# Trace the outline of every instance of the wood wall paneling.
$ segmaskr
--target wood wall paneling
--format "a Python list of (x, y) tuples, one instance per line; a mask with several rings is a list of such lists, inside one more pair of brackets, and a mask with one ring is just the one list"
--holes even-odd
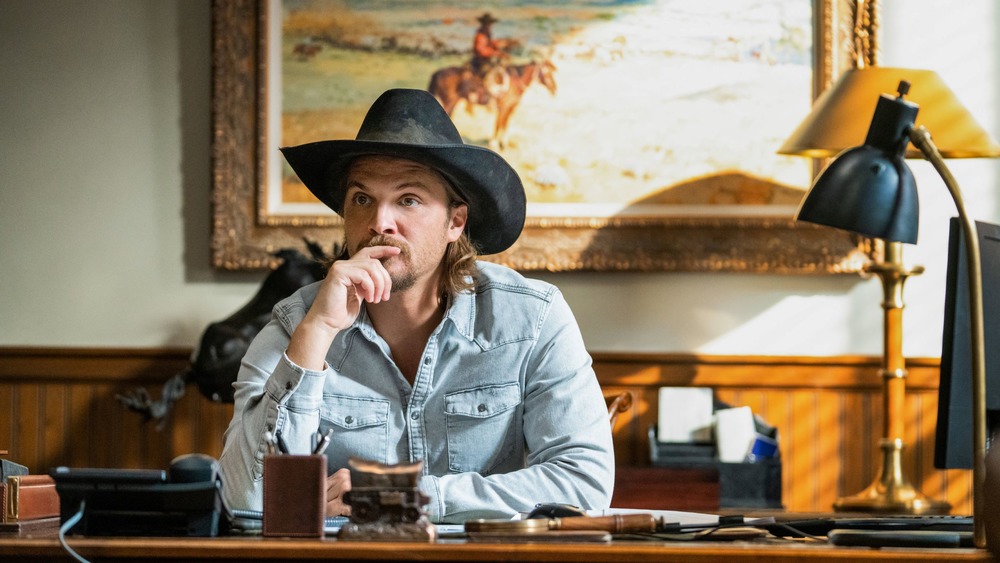
[[(746, 357), (594, 353), (594, 368), (605, 392), (630, 391), (635, 399), (630, 410), (620, 415), (614, 431), (617, 463), (623, 467), (644, 467), (650, 464), (647, 430), (656, 423), (658, 390), (661, 386), (704, 386), (713, 388), (720, 399), (734, 406), (747, 406), (779, 429), (783, 472), (783, 499), (787, 510), (807, 512), (828, 511), (837, 497), (858, 492), (871, 482), (877, 469), (883, 421), (878, 357)], [(218, 457), (222, 447), (222, 437), (232, 415), (232, 406), (209, 402), (192, 384), (175, 406), (162, 431), (122, 406), (114, 396), (143, 385), (157, 398), (163, 383), (188, 364), (189, 349), (0, 348), (0, 449), (9, 449), (9, 457), (42, 474), (54, 466), (95, 467), (165, 468), (175, 456), (197, 451)], [(970, 472), (958, 470), (940, 471), (933, 468), (933, 442), (936, 417), (938, 364), (937, 359), (911, 359), (908, 363), (905, 467), (911, 480), (928, 496), (949, 501), (955, 513), (971, 513)]]
[(186, 395), (177, 402), (162, 431), (122, 405), (115, 396), (142, 386), (158, 399), (163, 382), (187, 365), (190, 350), (0, 349), (0, 441), (9, 451), (9, 458), (26, 465), (35, 473), (44, 473), (59, 465), (80, 467), (165, 468), (171, 459), (183, 453), (203, 452), (217, 457), (221, 452), (222, 435), (232, 415), (232, 406), (213, 403), (202, 397), (195, 386), (189, 386)]
[[(690, 356), (686, 355), (595, 354), (595, 368), (602, 385), (615, 391), (630, 390), (635, 397), (632, 412), (622, 413), (614, 433), (618, 465), (649, 465), (649, 450), (645, 432), (655, 422), (659, 386), (703, 386), (713, 388), (720, 399), (734, 406), (747, 406), (779, 429), (781, 454), (783, 461), (783, 500), (787, 510), (804, 512), (829, 511), (836, 498), (860, 492), (874, 480), (881, 456), (878, 444), (883, 428), (879, 358), (847, 356), (831, 358)], [(907, 477), (927, 495), (950, 502), (954, 513), (971, 514), (970, 473), (962, 470), (939, 471), (933, 467), (934, 427), (936, 422), (938, 359), (908, 359), (906, 439), (907, 445), (903, 458)]]

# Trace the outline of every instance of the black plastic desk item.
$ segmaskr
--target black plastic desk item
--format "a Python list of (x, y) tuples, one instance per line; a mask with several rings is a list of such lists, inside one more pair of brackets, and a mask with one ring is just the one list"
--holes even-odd
[(754, 463), (734, 463), (722, 462), (715, 456), (713, 447), (693, 444), (664, 444), (657, 441), (655, 427), (650, 427), (648, 434), (652, 466), (677, 469), (710, 469), (718, 472), (719, 480), (719, 506), (723, 508), (782, 508), (782, 462), (780, 457), (763, 458)]
[(955, 531), (907, 530), (886, 531), (882, 530), (852, 530), (834, 529), (829, 532), (828, 539), (832, 544), (842, 546), (891, 547), (944, 548), (974, 547), (973, 532)]
[(769, 532), (780, 537), (826, 536), (833, 530), (849, 530), (891, 532), (918, 531), (971, 532), (973, 528), (972, 517), (956, 515), (912, 515), (908, 516), (860, 517), (841, 517), (815, 518), (783, 520), (768, 528)]
[(60, 499), (60, 520), (64, 523), (82, 511), (82, 517), (69, 533), (93, 536), (192, 536), (211, 537), (219, 534), (220, 516), (222, 507), (220, 489), (222, 484), (215, 471), (215, 460), (199, 454), (178, 457), (174, 462), (187, 466), (203, 461), (209, 465), (208, 471), (197, 471), (189, 467), (183, 474), (207, 479), (190, 482), (173, 482), (169, 476), (180, 477), (179, 473), (160, 470), (57, 467), (51, 471)]

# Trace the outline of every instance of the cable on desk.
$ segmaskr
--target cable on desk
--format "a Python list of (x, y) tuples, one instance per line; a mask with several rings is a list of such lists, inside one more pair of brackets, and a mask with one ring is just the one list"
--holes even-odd
[(673, 524), (663, 527), (658, 532), (647, 532), (620, 534), (614, 534), (613, 539), (675, 541), (689, 541), (709, 539), (723, 541), (734, 541), (738, 538), (721, 538), (717, 535), (736, 528), (754, 528), (769, 532), (778, 539), (794, 541), (791, 537), (778, 536), (773, 530), (778, 529), (788, 532), (795, 537), (827, 543), (827, 538), (807, 533), (786, 524), (775, 522), (773, 518), (766, 519), (759, 519), (751, 523), (733, 520), (717, 525), (698, 525), (686, 526), (678, 524)]
[(65, 534), (75, 526), (82, 518), (84, 514), (86, 501), (81, 501), (79, 509), (76, 513), (64, 522), (60, 528), (58, 534), (59, 542), (67, 553), (81, 563), (91, 563), (75, 552), (68, 544), (65, 538)]
[(799, 537), (806, 538), (822, 542), (827, 542), (828, 538), (824, 536), (819, 536), (808, 533), (788, 524), (780, 523), (776, 523), (772, 526), (790, 533), (792, 537)]

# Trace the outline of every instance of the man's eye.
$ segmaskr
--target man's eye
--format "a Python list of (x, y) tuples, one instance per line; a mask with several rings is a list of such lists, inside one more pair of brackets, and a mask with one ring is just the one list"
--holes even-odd
[(405, 197), (400, 199), (400, 204), (408, 207), (419, 205), (419, 201), (413, 197)]
[(356, 193), (352, 198), (352, 203), (355, 205), (365, 205), (370, 202), (370, 198), (366, 195), (362, 193)]

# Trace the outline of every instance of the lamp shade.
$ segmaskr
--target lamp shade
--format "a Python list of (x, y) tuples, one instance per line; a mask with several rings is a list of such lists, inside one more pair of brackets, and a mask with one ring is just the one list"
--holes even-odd
[(884, 95), (879, 97), (864, 144), (844, 151), (820, 174), (801, 203), (795, 219), (833, 227), (893, 242), (917, 243), (919, 207), (915, 181), (902, 156), (909, 142), (909, 132), (918, 113), (918, 106), (903, 99), (907, 86), (904, 81), (900, 86), (900, 96), (896, 98)]
[[(807, 156), (817, 158), (830, 157), (861, 143), (879, 95), (894, 91), (901, 80), (911, 83), (909, 100), (924, 108), (915, 126), (923, 126), (934, 134), (934, 142), (944, 158), (1000, 157), (1000, 145), (976, 121), (936, 72), (927, 70), (870, 66), (848, 70), (816, 100), (811, 112), (777, 152), (781, 154)], [(910, 145), (906, 153), (906, 158), (921, 158), (922, 154)]]
[(916, 243), (917, 239), (919, 207), (915, 182), (912, 174), (902, 158), (892, 158), (877, 149), (865, 145), (846, 150), (820, 175), (801, 204), (795, 219), (820, 224), (890, 241)]

